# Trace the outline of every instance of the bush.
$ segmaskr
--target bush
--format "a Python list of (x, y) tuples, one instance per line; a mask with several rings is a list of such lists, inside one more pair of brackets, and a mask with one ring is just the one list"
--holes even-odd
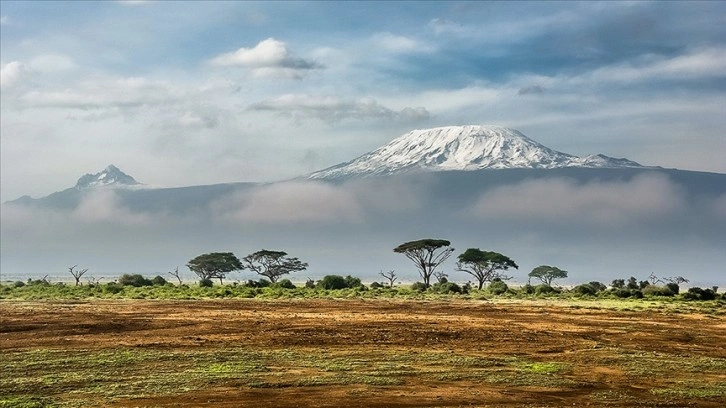
[(421, 292), (427, 291), (426, 290), (429, 288), (422, 282), (415, 282), (415, 283), (411, 285), (411, 290)]
[(610, 293), (614, 295), (619, 298), (627, 298), (631, 297), (642, 298), (643, 296), (643, 292), (639, 290), (633, 290), (625, 288), (615, 288), (610, 290)]
[(534, 293), (537, 295), (547, 295), (557, 293), (559, 293), (558, 290), (548, 285), (544, 284), (540, 284), (534, 287)]
[(151, 280), (146, 278), (139, 274), (124, 274), (119, 277), (118, 282), (120, 285), (127, 286), (141, 287), (142, 286), (152, 286), (153, 284)]
[(25, 283), (21, 281), (17, 281), (13, 283), (13, 287), (18, 288), (25, 286)]
[(360, 279), (361, 278), (353, 277), (349, 275), (344, 278), (345, 279), (345, 283), (347, 288), (355, 288), (363, 286)]
[(203, 279), (199, 281), (199, 286), (202, 287), (212, 287), (213, 285), (213, 281), (210, 279)]
[(347, 287), (346, 279), (339, 275), (326, 275), (323, 279), (318, 282), (317, 287), (328, 290), (343, 289)]
[(508, 289), (508, 285), (503, 281), (500, 279), (495, 279), (487, 286), (487, 291), (495, 295), (500, 295), (506, 293)]
[(158, 275), (151, 279), (152, 284), (156, 286), (163, 286), (167, 284), (167, 280), (161, 276), (159, 275)]
[(699, 287), (693, 287), (688, 289), (688, 291), (682, 295), (684, 299), (689, 300), (701, 300), (706, 301), (711, 300), (715, 300), (717, 295), (712, 289), (703, 289)]
[(446, 282), (439, 282), (432, 285), (432, 290), (437, 293), (446, 294), (456, 293), (459, 294), (463, 291), (461, 289), (455, 282), (444, 281)]
[(592, 281), (588, 283), (588, 284), (594, 288), (598, 293), (606, 290), (607, 288), (608, 287), (604, 284), (598, 281)]
[(579, 295), (584, 296), (595, 296), (597, 293), (597, 289), (595, 288), (590, 284), (582, 284), (573, 288), (572, 291), (573, 292)]
[(673, 282), (671, 283), (667, 283), (665, 286), (670, 289), (671, 292), (673, 292), (673, 294), (679, 294), (680, 288), (678, 284)]
[(305, 285), (306, 288), (310, 289), (314, 289), (316, 286), (315, 281), (312, 279), (307, 279)]
[(664, 286), (649, 285), (645, 287), (642, 291), (644, 295), (649, 296), (661, 296), (670, 297), (674, 296), (677, 292), (674, 292), (668, 285)]
[(377, 289), (386, 287), (382, 284), (374, 281), (374, 282), (371, 283), (370, 286), (371, 289)]
[(116, 294), (120, 293), (124, 289), (123, 285), (116, 283), (112, 282), (102, 286), (102, 291), (103, 293)]
[(520, 293), (529, 294), (533, 294), (535, 290), (534, 286), (533, 286), (530, 284), (526, 284), (520, 288)]
[(272, 285), (272, 287), (286, 289), (294, 289), (297, 287), (288, 279), (283, 279), (279, 281)]

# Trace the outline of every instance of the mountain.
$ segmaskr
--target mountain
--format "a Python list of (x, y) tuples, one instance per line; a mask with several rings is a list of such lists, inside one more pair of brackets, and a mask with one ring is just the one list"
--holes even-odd
[(119, 187), (126, 186), (137, 186), (141, 184), (134, 179), (113, 165), (109, 165), (101, 172), (93, 174), (86, 174), (79, 178), (76, 184), (75, 188), (79, 190), (107, 186)]
[(333, 179), (372, 175), (383, 175), (427, 171), (438, 171), (530, 168), (528, 169), (583, 168), (638, 168), (645, 167), (633, 161), (613, 158), (601, 154), (582, 157), (578, 157), (551, 149), (531, 139), (514, 129), (494, 126), (468, 125), (470, 126), (453, 126), (411, 131), (395, 139), (386, 145), (353, 160), (310, 174), (309, 179)]

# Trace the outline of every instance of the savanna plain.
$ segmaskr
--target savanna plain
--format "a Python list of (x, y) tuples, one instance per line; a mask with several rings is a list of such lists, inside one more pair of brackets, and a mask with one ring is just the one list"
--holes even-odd
[(563, 406), (644, 407), (723, 407), (726, 402), (726, 308), (723, 302), (667, 302), (632, 300), (465, 299), (452, 297), (411, 299), (380, 298), (216, 299), (167, 300), (128, 299), (0, 300), (0, 407), (194, 407), (198, 406), (233, 407), (559, 407)]

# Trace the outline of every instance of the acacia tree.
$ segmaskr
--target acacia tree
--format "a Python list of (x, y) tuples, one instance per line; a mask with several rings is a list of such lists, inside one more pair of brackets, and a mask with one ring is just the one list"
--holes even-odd
[(397, 279), (397, 274), (396, 276), (395, 270), (389, 270), (388, 272), (384, 272), (382, 271), (378, 274), (380, 275), (389, 281), (389, 288), (393, 288), (394, 284)]
[(531, 278), (534, 277), (540, 279), (546, 286), (551, 286), (552, 281), (556, 279), (565, 278), (568, 276), (568, 272), (557, 267), (545, 265), (540, 266), (536, 267), (527, 275)]
[(179, 267), (177, 266), (173, 272), (166, 272), (169, 274), (174, 277), (178, 280), (180, 287), (182, 284), (182, 277), (180, 276)]
[(74, 266), (67, 268), (69, 269), (69, 273), (72, 275), (75, 280), (75, 286), (79, 286), (80, 284), (80, 280), (83, 275), (88, 272), (88, 268), (79, 270), (75, 270), (75, 268), (79, 265), (74, 265)]
[(239, 259), (232, 252), (214, 252), (200, 255), (190, 260), (186, 266), (192, 271), (199, 276), (200, 280), (208, 280), (218, 278), (221, 285), (223, 280), (229, 272), (244, 269)]
[(437, 267), (445, 261), (451, 255), (454, 250), (450, 245), (450, 241), (446, 240), (430, 239), (423, 239), (404, 243), (392, 250), (397, 253), (401, 253), (414, 262), (426, 288), (430, 286), (430, 279)]
[(500, 271), (505, 271), (511, 268), (518, 269), (518, 265), (508, 257), (499, 253), (490, 251), (483, 251), (477, 248), (470, 248), (458, 256), (457, 269), (459, 271), (465, 272), (473, 276), (478, 282), (478, 289), (481, 290), (485, 282), (490, 282), (494, 279), (507, 280), (512, 278), (504, 274)]
[(263, 249), (247, 256), (243, 258), (247, 268), (261, 275), (266, 277), (273, 283), (277, 281), (280, 276), (288, 274), (292, 272), (304, 270), (308, 267), (307, 263), (301, 261), (297, 258), (288, 258), (286, 252), (282, 251), (271, 251)]

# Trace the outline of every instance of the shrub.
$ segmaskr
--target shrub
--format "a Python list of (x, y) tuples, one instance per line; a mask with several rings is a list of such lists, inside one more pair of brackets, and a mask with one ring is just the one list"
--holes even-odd
[(548, 285), (544, 284), (540, 284), (534, 287), (534, 293), (537, 295), (547, 295), (557, 293), (559, 293), (558, 290)]
[(631, 297), (632, 294), (630, 290), (623, 287), (621, 288), (614, 288), (609, 292), (619, 298), (626, 298)]
[(595, 296), (597, 293), (597, 289), (596, 289), (590, 284), (582, 284), (573, 288), (572, 291), (573, 292), (579, 295), (584, 296)]
[(25, 286), (25, 283), (21, 281), (17, 281), (13, 283), (13, 287), (18, 288)]
[(279, 281), (272, 285), (272, 287), (286, 289), (294, 289), (297, 287), (288, 279), (283, 279)]
[(426, 285), (422, 282), (415, 282), (415, 283), (411, 285), (411, 290), (415, 291), (422, 292), (426, 291), (428, 289)]
[(310, 289), (314, 289), (316, 286), (315, 281), (312, 279), (307, 279), (305, 285), (306, 288)]
[(687, 292), (683, 294), (683, 298), (687, 300), (705, 300), (703, 301), (711, 300), (715, 300), (717, 295), (712, 289), (703, 289), (699, 287), (693, 287), (689, 288)]
[(212, 287), (213, 285), (213, 281), (210, 279), (203, 279), (199, 281), (199, 286), (202, 287)]
[(354, 277), (353, 277), (349, 275), (344, 278), (345, 279), (345, 283), (347, 288), (354, 288), (363, 286), (360, 278)]
[(329, 290), (342, 289), (347, 288), (346, 279), (339, 275), (326, 275), (323, 279), (318, 282), (317, 286), (320, 288)]
[(116, 283), (111, 282), (107, 284), (102, 286), (102, 292), (104, 293), (115, 294), (120, 293), (124, 289), (123, 285)]
[(432, 291), (443, 294), (457, 293), (461, 293), (461, 288), (457, 284), (453, 282), (446, 281), (444, 282), (438, 282), (432, 285)]
[(535, 290), (534, 286), (533, 286), (530, 284), (526, 284), (520, 288), (520, 293), (529, 294), (533, 294)]
[(665, 286), (670, 289), (671, 292), (673, 292), (673, 294), (679, 294), (680, 288), (678, 284), (674, 282), (670, 282), (672, 283), (667, 283)]
[(167, 284), (167, 280), (161, 276), (159, 275), (158, 275), (151, 279), (152, 284), (156, 286), (163, 286)]
[(649, 285), (645, 287), (642, 291), (644, 295), (649, 296), (662, 296), (671, 297), (676, 294), (668, 285), (664, 286)]
[(595, 292), (601, 292), (606, 290), (607, 288), (608, 287), (604, 284), (598, 281), (592, 281), (588, 283), (591, 286), (597, 291)]
[(375, 282), (375, 281), (371, 283), (370, 286), (371, 289), (375, 289), (384, 288), (384, 285), (378, 282)]
[(503, 281), (500, 279), (495, 279), (487, 286), (487, 291), (495, 295), (500, 295), (506, 293), (508, 289), (508, 285)]
[(119, 277), (118, 282), (120, 285), (129, 286), (139, 287), (144, 286), (149, 286), (153, 285), (152, 281), (146, 278), (139, 274), (124, 274)]

